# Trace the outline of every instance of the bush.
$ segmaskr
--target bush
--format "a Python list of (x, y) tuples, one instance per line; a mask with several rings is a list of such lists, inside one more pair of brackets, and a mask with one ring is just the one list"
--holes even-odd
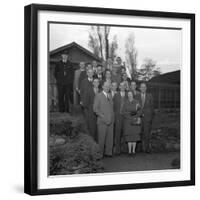
[(89, 173), (102, 172), (103, 168), (102, 161), (101, 162), (102, 155), (99, 148), (98, 144), (94, 141), (92, 137), (86, 134), (87, 132), (85, 126), (85, 122), (79, 118), (71, 116), (67, 114), (61, 114), (55, 113), (51, 116), (50, 125), (50, 138), (49, 142), (50, 150), (50, 175), (58, 175), (82, 173)]

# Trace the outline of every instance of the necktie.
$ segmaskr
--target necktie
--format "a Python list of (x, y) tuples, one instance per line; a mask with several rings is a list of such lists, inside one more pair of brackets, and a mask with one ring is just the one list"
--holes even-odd
[(144, 107), (145, 101), (145, 93), (142, 93), (142, 107)]
[(107, 99), (109, 102), (109, 94), (107, 94)]

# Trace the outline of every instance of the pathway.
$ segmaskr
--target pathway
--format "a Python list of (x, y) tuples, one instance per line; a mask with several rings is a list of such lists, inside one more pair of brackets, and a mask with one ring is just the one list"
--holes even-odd
[(120, 156), (107, 157), (103, 159), (104, 166), (105, 168), (105, 172), (115, 172), (134, 171), (154, 170), (172, 169), (171, 161), (175, 159), (180, 157), (178, 152), (171, 152), (169, 153), (155, 153), (149, 154), (139, 153), (134, 156), (130, 156), (126, 154), (118, 155)]

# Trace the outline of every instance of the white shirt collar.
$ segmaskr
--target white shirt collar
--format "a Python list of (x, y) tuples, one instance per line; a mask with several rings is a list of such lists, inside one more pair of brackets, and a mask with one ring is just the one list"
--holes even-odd
[(120, 95), (122, 96), (125, 96), (125, 91), (120, 91)]
[(104, 91), (102, 91), (103, 93), (106, 97), (106, 99), (108, 95), (109, 94)]

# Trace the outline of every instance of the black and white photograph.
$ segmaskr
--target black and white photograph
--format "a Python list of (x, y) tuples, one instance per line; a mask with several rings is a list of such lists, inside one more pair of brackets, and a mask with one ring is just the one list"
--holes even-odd
[(171, 13), (117, 9), (45, 5), (31, 5), (26, 7), (25, 34), (25, 82), (25, 131), (25, 192), (32, 195), (46, 194), (101, 191), (193, 185), (195, 172), (194, 166), (195, 158), (194, 150), (195, 146), (194, 135), (194, 15), (189, 13)]
[(105, 173), (180, 169), (181, 162), (180, 155), (180, 84), (182, 32), (180, 28), (147, 27), (92, 24), (78, 24), (58, 22), (48, 22), (48, 41), (49, 45), (48, 60), (48, 107), (49, 125), (48, 145), (49, 160), (48, 167), (50, 176), (93, 173)]

